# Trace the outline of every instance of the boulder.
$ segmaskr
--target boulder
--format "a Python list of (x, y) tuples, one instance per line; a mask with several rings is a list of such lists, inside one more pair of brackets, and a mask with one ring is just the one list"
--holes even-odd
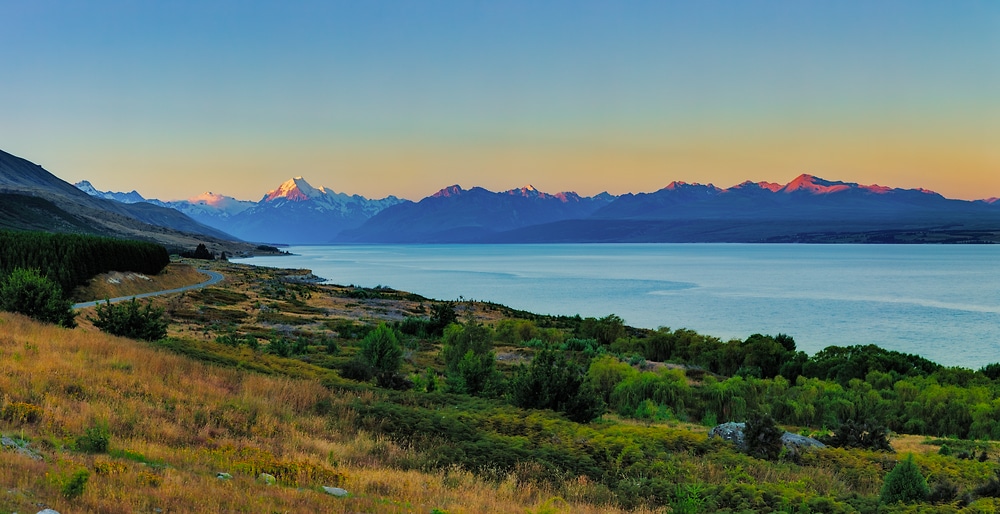
[[(744, 435), (745, 423), (728, 422), (716, 426), (709, 430), (708, 434), (710, 438), (717, 437), (732, 443), (741, 451), (746, 450), (745, 439)], [(822, 448), (826, 446), (816, 439), (800, 435), (785, 431), (781, 438), (784, 446), (792, 452), (797, 453), (803, 448), (815, 447), (816, 448)]]
[(338, 497), (344, 497), (349, 496), (349, 492), (341, 488), (337, 487), (333, 487), (323, 486), (323, 490), (328, 494)]
[(276, 483), (276, 479), (273, 475), (266, 473), (261, 472), (257, 479), (267, 485), (273, 485)]
[(745, 423), (728, 422), (716, 426), (709, 430), (708, 434), (709, 438), (718, 437), (726, 441), (733, 443), (739, 450), (745, 450), (745, 440), (744, 435)]
[(5, 436), (0, 437), (0, 444), (3, 448), (11, 450), (34, 460), (42, 460), (42, 456), (30, 448), (27, 441), (12, 438)]
[(216, 476), (217, 479), (222, 480), (230, 480), (234, 477), (229, 473), (223, 472), (218, 472)]

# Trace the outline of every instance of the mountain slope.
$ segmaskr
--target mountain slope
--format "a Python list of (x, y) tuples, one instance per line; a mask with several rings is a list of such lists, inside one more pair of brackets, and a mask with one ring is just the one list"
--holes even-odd
[[(555, 196), (540, 194), (528, 188), (495, 194), (477, 187), (466, 191), (454, 185), (418, 202), (396, 206), (374, 217), (358, 230), (346, 232), (341, 240), (353, 242), (416, 243), (471, 243), (670, 242), (856, 241), (864, 242), (909, 241), (933, 241), (937, 242), (994, 240), (1000, 229), (1000, 209), (988, 201), (971, 202), (947, 199), (936, 193), (921, 189), (903, 189), (826, 180), (810, 175), (802, 175), (787, 184), (745, 182), (726, 189), (708, 185), (673, 182), (657, 192), (588, 199), (565, 193), (557, 202)], [(899, 231), (934, 232), (939, 235), (899, 236)], [(845, 233), (870, 234), (864, 237), (846, 238)], [(512, 198), (532, 199), (518, 205)], [(974, 231), (986, 231), (987, 235), (975, 235)]]
[[(201, 223), (249, 241), (310, 244), (329, 243), (343, 230), (359, 226), (384, 208), (397, 204), (403, 201), (393, 196), (378, 200), (371, 200), (361, 196), (335, 192), (324, 187), (315, 188), (300, 176), (285, 182), (267, 193), (256, 203), (209, 192), (186, 200), (165, 202), (158, 200), (139, 200), (181, 211)], [(91, 195), (128, 201), (136, 200), (132, 194), (99, 191), (85, 181), (76, 185)]]
[(357, 229), (344, 232), (339, 240), (353, 242), (436, 243), (485, 241), (498, 233), (523, 227), (588, 216), (611, 200), (608, 195), (586, 198), (570, 192), (552, 195), (538, 191), (530, 186), (497, 193), (478, 187), (466, 190), (456, 185), (441, 190), (417, 203), (407, 202), (383, 210)]
[(238, 246), (233, 244), (233, 237), (221, 231), (201, 224), (177, 211), (143, 203), (127, 204), (93, 197), (53, 175), (40, 166), (0, 150), (0, 191), (3, 195), (3, 214), (0, 218), (0, 228), (26, 229), (65, 232), (79, 232), (155, 241), (170, 247), (194, 247), (200, 242), (208, 243), (215, 249), (227, 248), (231, 251)]

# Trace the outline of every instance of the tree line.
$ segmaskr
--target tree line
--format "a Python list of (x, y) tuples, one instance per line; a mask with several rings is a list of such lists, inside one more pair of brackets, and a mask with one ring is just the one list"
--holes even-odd
[(41, 232), (26, 232), (0, 231), (0, 278), (9, 275), (16, 269), (36, 269), (43, 276), (59, 285), (63, 292), (67, 293), (96, 275), (112, 271), (128, 271), (149, 274), (158, 274), (169, 262), (169, 254), (163, 246), (154, 243), (78, 234), (57, 234)]

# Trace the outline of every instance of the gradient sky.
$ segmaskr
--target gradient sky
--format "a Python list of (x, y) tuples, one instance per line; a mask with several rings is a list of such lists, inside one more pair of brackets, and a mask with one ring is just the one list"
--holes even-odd
[(530, 183), (544, 191), (574, 190), (582, 194), (654, 191), (674, 180), (730, 186), (747, 179), (785, 183), (803, 172), (834, 180), (932, 189), (950, 197), (970, 199), (1000, 196), (1000, 1), (606, 1), (321, 1), (313, 2), (0, 0), (0, 148), (38, 163), (68, 182), (89, 179), (101, 190), (132, 190), (161, 199), (185, 198), (210, 190), (253, 201), (291, 176), (301, 175), (314, 185), (376, 198), (391, 194), (416, 200), (452, 183), (502, 191)]

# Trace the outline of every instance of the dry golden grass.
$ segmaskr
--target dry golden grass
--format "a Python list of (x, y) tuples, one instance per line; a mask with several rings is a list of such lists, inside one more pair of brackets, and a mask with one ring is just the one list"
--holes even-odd
[(898, 454), (903, 455), (910, 453), (921, 454), (937, 453), (940, 446), (932, 445), (927, 443), (928, 437), (917, 435), (895, 434), (890, 441), (892, 447)]
[(87, 301), (127, 296), (156, 291), (174, 289), (203, 282), (209, 278), (205, 275), (200, 273), (191, 265), (183, 263), (170, 263), (160, 274), (149, 276), (136, 273), (111, 272), (94, 277), (86, 286), (81, 286), (74, 290), (73, 297), (76, 301)]
[[(515, 472), (499, 483), (486, 482), (459, 468), (432, 473), (402, 470), (392, 465), (411, 456), (413, 449), (352, 429), (352, 400), (370, 401), (374, 392), (337, 393), (312, 381), (270, 377), (206, 365), (141, 343), (81, 328), (69, 330), (41, 324), (20, 316), (0, 313), (0, 409), (19, 401), (41, 407), (41, 415), (36, 421), (0, 420), (0, 433), (25, 440), (45, 458), (41, 462), (7, 450), (0, 453), (0, 511), (34, 512), (43, 505), (65, 512), (224, 512), (429, 512), (435, 508), (453, 512), (615, 512), (611, 506), (587, 503), (591, 491), (586, 480), (576, 480), (563, 488), (567, 500), (553, 499), (555, 492), (518, 480)], [(93, 455), (73, 450), (74, 441), (91, 427), (105, 424), (110, 428), (110, 453)], [(65, 483), (78, 470), (89, 470), (90, 477), (81, 496), (69, 500), (62, 495)], [(320, 486), (340, 486), (351, 492), (351, 498), (337, 499), (322, 492)], [(270, 487), (255, 480), (262, 470), (278, 476), (279, 484)], [(231, 472), (233, 480), (217, 480), (217, 472)], [(317, 406), (323, 404), (325, 414), (318, 414)]]

